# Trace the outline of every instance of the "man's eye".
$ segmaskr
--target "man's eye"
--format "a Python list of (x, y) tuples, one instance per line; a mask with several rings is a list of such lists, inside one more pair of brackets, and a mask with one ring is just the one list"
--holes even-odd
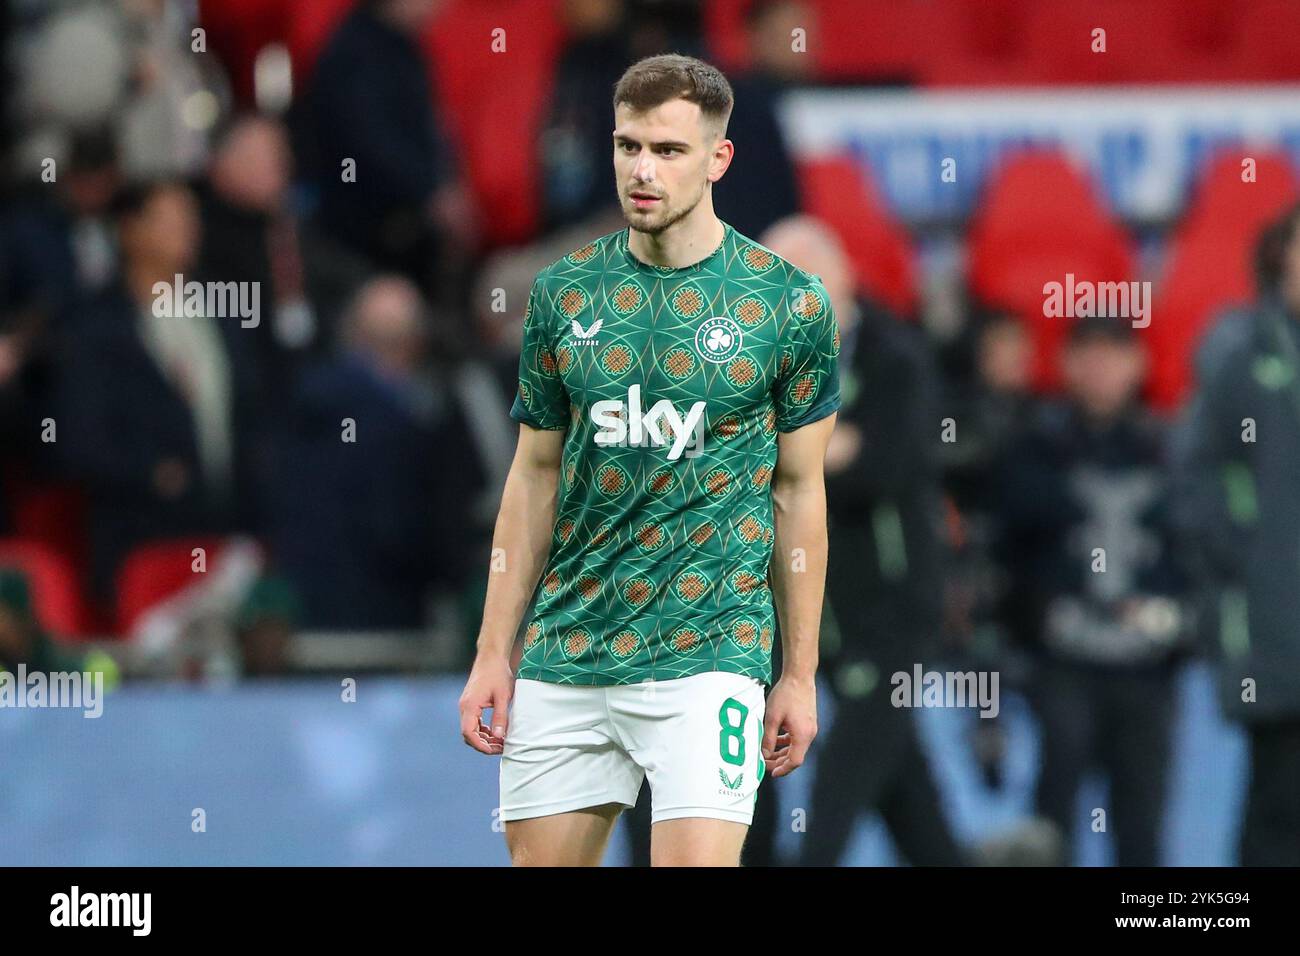
[(661, 155), (665, 155), (676, 154), (680, 152), (680, 150), (674, 147), (666, 147), (660, 150)]

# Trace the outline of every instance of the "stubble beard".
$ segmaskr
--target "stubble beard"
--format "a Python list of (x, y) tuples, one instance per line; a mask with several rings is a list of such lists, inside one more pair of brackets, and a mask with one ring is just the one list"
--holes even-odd
[(704, 196), (704, 185), (702, 185), (698, 194), (688, 206), (675, 210), (669, 208), (664, 214), (663, 218), (656, 222), (647, 223), (643, 221), (639, 223), (634, 217), (635, 213), (630, 213), (624, 206), (624, 214), (629, 226), (632, 230), (653, 236), (658, 236), (692, 212), (698, 205)]

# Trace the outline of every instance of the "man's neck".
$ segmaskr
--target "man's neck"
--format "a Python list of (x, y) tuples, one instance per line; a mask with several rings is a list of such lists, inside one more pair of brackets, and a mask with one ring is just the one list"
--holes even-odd
[[(682, 268), (695, 264), (712, 254), (722, 242), (725, 235), (725, 227), (713, 212), (712, 208), (704, 209), (702, 201), (695, 211), (659, 234), (653, 235), (629, 229), (628, 248), (635, 257), (650, 265), (671, 268)], [(697, 216), (702, 210), (704, 215)]]

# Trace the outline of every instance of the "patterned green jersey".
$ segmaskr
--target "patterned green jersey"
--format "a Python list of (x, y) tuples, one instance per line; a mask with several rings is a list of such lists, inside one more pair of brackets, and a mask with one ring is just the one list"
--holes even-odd
[(772, 479), (777, 455), (776, 435), (831, 415), (839, 407), (838, 326), (822, 282), (724, 224), (724, 240), (708, 258), (682, 269), (644, 264), (628, 250), (628, 229), (604, 236), (548, 266), (536, 277), (525, 312), (518, 393), (510, 413), (514, 420), (546, 430), (567, 430), (551, 549), (524, 634), (524, 654), (516, 676), (558, 683), (609, 685), (668, 680), (710, 671), (738, 672), (769, 683), (775, 618), (769, 579), (773, 539)]

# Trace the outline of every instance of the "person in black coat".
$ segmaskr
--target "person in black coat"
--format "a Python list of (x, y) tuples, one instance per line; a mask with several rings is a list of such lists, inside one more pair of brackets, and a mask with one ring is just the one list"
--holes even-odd
[(365, 0), (345, 19), (330, 38), (314, 68), (311, 83), (298, 113), (299, 153), (318, 193), (320, 226), (339, 241), (366, 256), (377, 269), (399, 272), (413, 279), (429, 294), (437, 277), (437, 261), (446, 251), (441, 228), (439, 193), (456, 178), (455, 158), (435, 110), (430, 73), (420, 42), (421, 33), (440, 5), (439, 0)]
[(202, 282), (256, 282), (260, 288), (260, 313), (258, 322), (241, 330), (251, 362), (249, 373), (266, 413), (274, 416), (283, 407), (301, 354), (314, 344), (315, 330), (312, 313), (303, 300), (295, 224), (287, 209), (292, 158), (286, 133), (279, 121), (252, 113), (233, 117), (215, 138), (208, 179), (199, 190), (203, 234), (195, 273)]
[(156, 538), (256, 529), (260, 486), (253, 449), (258, 443), (257, 412), (247, 378), (240, 317), (171, 314), (170, 294), (160, 299), (157, 283), (170, 287), (195, 263), (199, 239), (198, 207), (190, 189), (176, 182), (156, 181), (128, 188), (115, 202), (122, 258), (121, 273), (70, 322), (66, 337), (69, 354), (58, 375), (55, 448), (70, 477), (85, 484), (90, 500), (92, 590), (99, 600), (109, 601), (120, 562), (135, 546)]
[(1206, 617), (1216, 625), (1220, 696), (1226, 714), (1243, 724), (1250, 738), (1251, 777), (1240, 841), (1240, 864), (1300, 866), (1300, 632), (1296, 595), (1300, 571), (1300, 209), (1297, 205), (1264, 233), (1257, 261), (1262, 295), (1254, 308), (1222, 322), (1206, 338), (1198, 356), (1199, 387), (1179, 429), (1180, 522), (1192, 554), (1198, 559), (1199, 581), (1211, 598)]
[(805, 865), (833, 865), (842, 856), (860, 813), (874, 809), (881, 814), (903, 859), (915, 865), (961, 865), (968, 862), (945, 817), (911, 711), (891, 705), (891, 675), (920, 662), (928, 668), (938, 645), (941, 603), (938, 468), (933, 448), (939, 425), (935, 405), (936, 376), (926, 345), (917, 333), (877, 305), (853, 297), (848, 261), (834, 235), (809, 216), (783, 220), (764, 235), (763, 244), (821, 278), (835, 309), (842, 336), (840, 359), (843, 403), (826, 459), (828, 526), (827, 612), (837, 626), (823, 637), (824, 668), (836, 705), (829, 731), (816, 743), (816, 777), (799, 861)]
[(581, 221), (603, 209), (617, 206), (618, 200), (609, 175), (614, 119), (612, 89), (634, 59), (627, 15), (622, 0), (601, 0), (592, 4), (570, 0), (561, 6), (561, 14), (569, 34), (558, 60), (550, 100), (538, 141), (538, 163), (544, 230), (551, 231)]
[(734, 142), (738, 159), (713, 188), (713, 199), (716, 213), (744, 235), (757, 236), (783, 218), (797, 213), (801, 207), (794, 161), (776, 110), (782, 94), (804, 78), (808, 56), (791, 51), (791, 29), (796, 26), (807, 28), (811, 14), (804, 4), (787, 0), (758, 0), (746, 11), (746, 29), (752, 60), (752, 67), (732, 80), (735, 103), (726, 134)]
[[(1038, 811), (1057, 825), (1067, 844), (1083, 823), (1115, 834), (1119, 865), (1158, 866), (1172, 741), (1176, 666), (1186, 648), (1185, 578), (1174, 541), (1165, 429), (1137, 403), (1147, 358), (1128, 318), (1092, 317), (1075, 320), (1064, 353), (1066, 399), (1041, 405), (1020, 437), (1008, 449), (998, 476), (1003, 553), (1013, 584), (1011, 606), (1020, 609), (1015, 629), (1028, 644), (1034, 662), (1028, 690), (1043, 730), (1037, 795)], [(1109, 774), (1109, 804), (1098, 808), (1078, 808), (1076, 801), (1084, 774), (1094, 766)]]
[(344, 353), (303, 373), (289, 412), (290, 429), (279, 445), (272, 539), (277, 566), (302, 595), (305, 627), (332, 629), (408, 629), (423, 626), (429, 587), (439, 581), (461, 582), (468, 566), (469, 502), (482, 479), (464, 423), (442, 394), (430, 389), (422, 375), (428, 337), (423, 301), (414, 286), (399, 277), (380, 277), (363, 286), (346, 316)]

